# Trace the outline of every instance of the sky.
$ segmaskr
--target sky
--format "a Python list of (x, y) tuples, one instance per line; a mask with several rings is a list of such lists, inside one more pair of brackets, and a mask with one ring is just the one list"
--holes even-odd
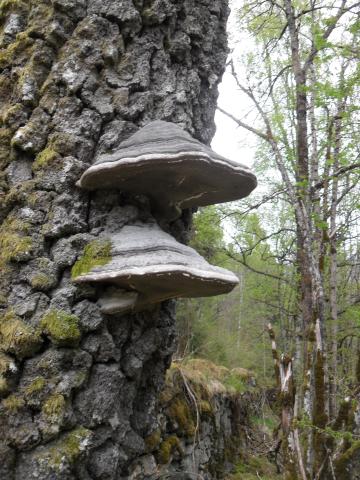
[[(243, 164), (251, 168), (254, 162), (255, 146), (255, 139), (253, 134), (237, 126), (235, 122), (219, 111), (216, 111), (215, 120), (217, 130), (212, 142), (212, 148), (217, 152), (225, 157)], [(237, 85), (228, 67), (219, 86), (219, 95), (218, 104), (221, 108), (230, 113), (237, 118), (245, 118), (251, 109), (251, 105), (245, 95), (238, 91)], [(233, 0), (231, 3), (231, 12), (228, 23), (229, 45), (231, 52), (231, 57), (238, 59), (240, 56), (251, 48), (251, 40), (239, 32), (236, 23), (236, 6), (240, 4), (240, 0)], [(244, 74), (240, 61), (236, 61), (236, 69), (240, 77)]]

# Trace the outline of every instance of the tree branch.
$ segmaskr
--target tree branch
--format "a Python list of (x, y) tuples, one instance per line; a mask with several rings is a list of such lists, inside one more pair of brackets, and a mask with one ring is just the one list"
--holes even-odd
[(271, 140), (270, 139), (268, 135), (254, 128), (238, 119), (231, 114), (224, 110), (220, 107), (218, 105), (217, 110), (218, 110), (225, 115), (231, 119), (241, 127), (242, 127), (258, 136), (263, 139), (267, 141)]

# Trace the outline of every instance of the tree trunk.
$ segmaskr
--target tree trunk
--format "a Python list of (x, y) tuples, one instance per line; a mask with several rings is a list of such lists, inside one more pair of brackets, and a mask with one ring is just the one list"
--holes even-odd
[[(129, 198), (116, 191), (105, 191), (89, 194), (78, 190), (75, 183), (97, 154), (113, 149), (141, 126), (156, 118), (178, 123), (205, 143), (209, 143), (214, 132), (213, 118), (217, 99), (217, 85), (223, 72), (227, 52), (225, 27), (228, 11), (227, 0), (27, 0), (3, 0), (0, 4), (1, 31), (0, 76), (1, 113), (0, 148), (0, 269), (0, 393), (3, 398), (0, 408), (0, 478), (8, 480), (48, 480), (145, 478), (144, 468), (154, 469), (154, 458), (146, 453), (145, 438), (156, 429), (156, 399), (175, 348), (173, 301), (166, 302), (153, 311), (134, 315), (104, 317), (98, 310), (95, 290), (91, 287), (76, 287), (71, 281), (70, 268), (85, 245), (111, 224), (118, 229), (139, 219), (146, 222), (150, 217), (146, 198)], [(184, 211), (182, 217), (167, 228), (183, 242), (192, 216)], [(46, 335), (41, 330), (46, 313), (48, 321)]]

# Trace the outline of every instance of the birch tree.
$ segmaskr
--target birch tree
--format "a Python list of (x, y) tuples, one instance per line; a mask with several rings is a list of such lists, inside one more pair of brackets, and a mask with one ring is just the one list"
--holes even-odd
[[(256, 123), (238, 117), (235, 112), (221, 111), (258, 138), (265, 157), (276, 173), (275, 188), (285, 195), (285, 200), (290, 204), (296, 231), (296, 261), (298, 288), (298, 329), (305, 333), (302, 351), (298, 353), (302, 358), (303, 372), (296, 400), (303, 416), (309, 419), (308, 452), (297, 452), (301, 457), (299, 464), (306, 463), (306, 478), (329, 478), (335, 459), (329, 449), (326, 429), (338, 415), (337, 366), (338, 284), (338, 250), (340, 246), (343, 252), (348, 248), (345, 238), (348, 234), (357, 238), (357, 209), (350, 211), (344, 206), (359, 192), (359, 150), (353, 135), (359, 120), (356, 104), (359, 96), (359, 68), (357, 62), (359, 47), (359, 3), (345, 0), (329, 2), (283, 0), (279, 2), (265, 0), (260, 2), (245, 1), (239, 10), (240, 28), (245, 28), (254, 38), (254, 50), (245, 61), (246, 75), (240, 75), (234, 57), (228, 65), (239, 91), (252, 102)], [(305, 473), (296, 468), (300, 479)]]

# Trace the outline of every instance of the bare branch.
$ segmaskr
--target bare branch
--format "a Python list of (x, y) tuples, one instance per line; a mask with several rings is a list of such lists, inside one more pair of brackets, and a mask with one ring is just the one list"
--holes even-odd
[(238, 119), (231, 114), (224, 110), (220, 107), (218, 105), (217, 109), (222, 113), (227, 116), (240, 126), (253, 133), (263, 139), (267, 141), (271, 140), (267, 137), (269, 136), (264, 133), (254, 128)]
[(329, 179), (336, 178), (344, 174), (356, 169), (360, 168), (360, 162), (358, 163), (357, 163), (339, 168), (338, 170), (331, 175), (326, 178), (323, 179), (316, 184), (314, 185), (313, 190), (318, 190), (322, 188), (324, 188), (325, 184)]

